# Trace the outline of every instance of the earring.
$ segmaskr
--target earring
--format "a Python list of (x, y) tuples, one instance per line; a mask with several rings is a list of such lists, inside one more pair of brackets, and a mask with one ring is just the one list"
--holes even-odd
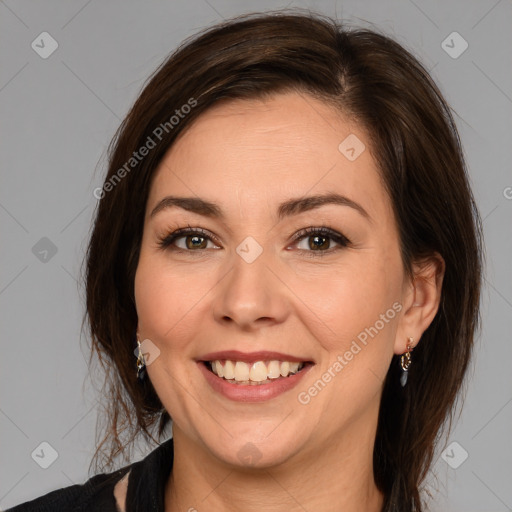
[(146, 368), (144, 356), (142, 352), (141, 345), (140, 341), (139, 340), (137, 336), (138, 351), (139, 350), (136, 364), (137, 366), (137, 376), (138, 380), (142, 382), (144, 379), (146, 375)]
[(407, 348), (407, 352), (401, 356), (400, 361), (400, 365), (402, 369), (402, 374), (400, 378), (400, 383), (403, 388), (406, 385), (408, 376), (408, 370), (410, 366), (411, 362), (411, 353), (414, 340), (410, 336), (409, 341)]

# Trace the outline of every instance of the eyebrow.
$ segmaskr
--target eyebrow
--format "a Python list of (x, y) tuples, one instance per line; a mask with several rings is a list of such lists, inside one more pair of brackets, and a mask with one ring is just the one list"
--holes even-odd
[[(343, 206), (347, 206), (357, 211), (366, 219), (371, 222), (372, 220), (367, 211), (358, 203), (342, 195), (335, 193), (327, 193), (329, 194), (316, 195), (290, 199), (280, 204), (277, 211), (279, 220), (291, 216), (332, 204)], [(196, 197), (167, 196), (160, 200), (151, 212), (150, 217), (154, 217), (158, 213), (166, 208), (178, 207), (197, 214), (212, 218), (218, 218), (224, 220), (225, 216), (221, 208), (215, 203)]]

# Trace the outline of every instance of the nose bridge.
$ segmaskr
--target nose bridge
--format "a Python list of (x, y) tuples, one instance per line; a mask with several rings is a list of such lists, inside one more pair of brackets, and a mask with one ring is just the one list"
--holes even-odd
[(247, 327), (259, 320), (274, 321), (279, 322), (283, 320), (286, 314), (286, 298), (283, 293), (283, 286), (269, 267), (273, 267), (270, 249), (265, 250), (253, 237), (247, 237), (237, 246), (236, 251), (231, 259), (231, 269), (219, 288), (214, 307), (214, 316), (220, 321), (230, 319), (241, 326)]

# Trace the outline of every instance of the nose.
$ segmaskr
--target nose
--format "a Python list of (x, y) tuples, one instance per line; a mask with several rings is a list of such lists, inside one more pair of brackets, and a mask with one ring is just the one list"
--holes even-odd
[(236, 254), (231, 268), (216, 288), (213, 309), (214, 317), (216, 321), (225, 325), (231, 324), (245, 331), (253, 331), (264, 326), (268, 326), (284, 322), (290, 310), (287, 288), (279, 274), (278, 270), (271, 267), (269, 259), (261, 255), (253, 261), (249, 263)]

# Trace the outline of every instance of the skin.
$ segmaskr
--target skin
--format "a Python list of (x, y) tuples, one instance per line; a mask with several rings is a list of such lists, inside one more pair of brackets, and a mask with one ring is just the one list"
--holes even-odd
[[(309, 95), (289, 91), (263, 100), (238, 100), (216, 105), (200, 116), (174, 144), (155, 173), (148, 198), (141, 252), (135, 280), (139, 340), (149, 339), (161, 352), (146, 368), (161, 401), (173, 419), (175, 454), (173, 470), (166, 487), (166, 512), (181, 510), (270, 511), (321, 510), (380, 511), (383, 498), (374, 483), (372, 458), (382, 386), (393, 355), (405, 353), (409, 336), (416, 345), (438, 310), (444, 266), (438, 254), (414, 268), (414, 280), (405, 275), (400, 256), (398, 234), (392, 208), (371, 153), (369, 137), (361, 127)], [(295, 388), (269, 400), (257, 403), (242, 403), (229, 400), (211, 389), (194, 360), (209, 352), (230, 349), (245, 351), (274, 350), (316, 362)], [(308, 404), (299, 403), (298, 394), (308, 390), (366, 328), (374, 325), (397, 301), (403, 308), (386, 324)], [(275, 210), (286, 199), (333, 192), (345, 195), (365, 208), (370, 220), (349, 206), (328, 205), (279, 220)], [(174, 207), (149, 215), (163, 197), (169, 195), (198, 197), (218, 204), (225, 213), (225, 220), (211, 218)], [(201, 239), (204, 248), (185, 248), (186, 238), (177, 239), (173, 247), (159, 248), (158, 239), (188, 225), (210, 231), (220, 242)], [(322, 256), (312, 249), (314, 234), (295, 242), (292, 236), (304, 228), (326, 225), (352, 242), (346, 248), (327, 237)], [(355, 161), (349, 161), (337, 147), (350, 134), (355, 134), (367, 147)], [(250, 265), (235, 250), (250, 235), (264, 250)], [(259, 456), (249, 463), (239, 456), (251, 442)]]

